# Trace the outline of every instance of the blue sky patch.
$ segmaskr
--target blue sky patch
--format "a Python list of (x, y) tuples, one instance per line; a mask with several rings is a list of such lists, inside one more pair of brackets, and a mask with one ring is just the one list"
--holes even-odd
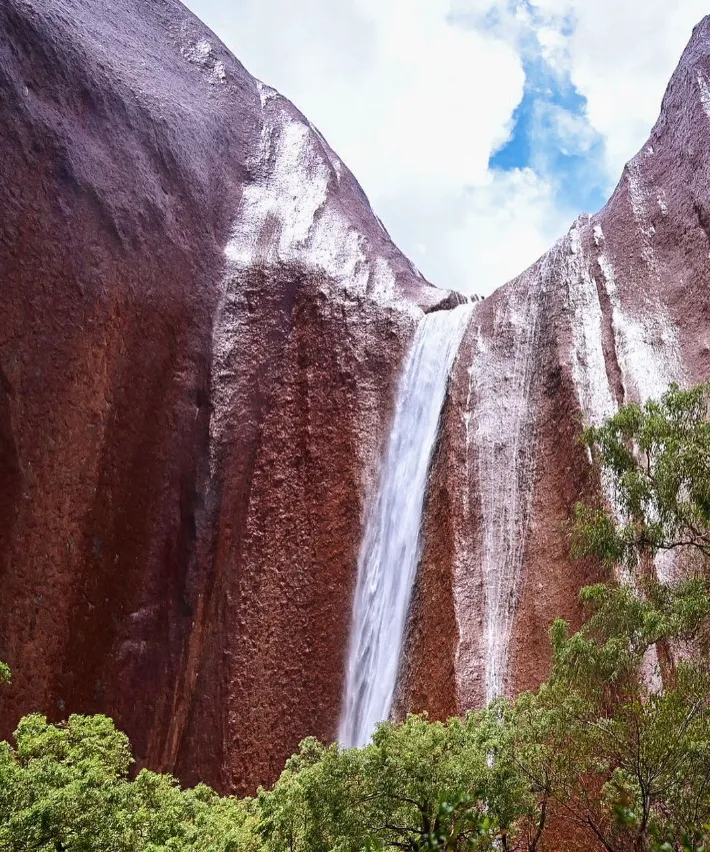
[[(603, 138), (591, 128), (586, 118), (586, 100), (575, 88), (568, 74), (559, 72), (546, 61), (533, 27), (524, 39), (522, 50), (525, 85), (523, 98), (513, 115), (513, 129), (510, 138), (489, 160), (489, 167), (497, 171), (530, 168), (553, 185), (557, 201), (562, 207), (579, 212), (594, 212), (604, 205), (609, 192), (602, 161), (604, 150)], [(563, 31), (569, 33), (575, 23), (570, 19), (564, 23)]]

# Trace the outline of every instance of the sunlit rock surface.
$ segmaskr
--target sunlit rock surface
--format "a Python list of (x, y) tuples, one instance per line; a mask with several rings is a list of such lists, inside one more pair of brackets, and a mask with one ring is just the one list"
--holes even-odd
[(438, 456), (433, 469), (419, 593), (412, 616), (409, 647), (400, 682), (400, 708), (433, 708), (442, 715), (538, 684), (546, 675), (549, 660), (547, 630), (557, 614), (578, 623), (577, 590), (596, 578), (593, 565), (569, 562), (569, 523), (575, 501), (597, 490), (586, 450), (578, 443), (582, 424), (598, 424), (622, 403), (659, 396), (672, 381), (687, 384), (710, 379), (710, 19), (706, 18), (696, 29), (666, 92), (658, 121), (647, 144), (629, 164), (605, 209), (593, 216), (581, 216), (562, 239), (530, 269), (476, 306), (454, 370)]
[[(307, 120), (286, 99), (254, 80), (205, 27), (174, 0), (5, 0), (0, 7), (0, 600), (0, 655), (15, 671), (13, 686), (0, 692), (0, 735), (7, 736), (21, 714), (38, 708), (57, 719), (73, 711), (110, 713), (132, 738), (139, 764), (175, 771), (186, 783), (201, 779), (224, 790), (249, 790), (274, 778), (302, 736), (335, 737), (342, 700), (353, 595), (366, 506), (376, 485), (404, 355), (424, 311), (455, 306), (460, 297), (431, 287), (392, 244), (351, 174)], [(598, 488), (579, 438), (582, 422), (598, 422), (621, 402), (656, 395), (671, 380), (690, 382), (710, 377), (709, 235), (710, 25), (707, 18), (697, 29), (668, 90), (659, 122), (602, 213), (584, 218), (531, 269), (474, 307), (453, 368), (424, 509), (421, 561), (395, 705), (445, 715), (536, 683), (547, 673), (547, 627), (555, 614), (578, 620), (577, 589), (596, 577), (594, 566), (569, 563), (566, 523), (575, 499)]]
[(428, 285), (393, 245), (354, 178), (312, 126), (290, 103), (252, 78), (208, 30), (178, 3), (117, 0), (8, 0), (0, 5), (0, 270), (2, 285), (0, 326), (0, 654), (15, 670), (14, 685), (0, 695), (0, 733), (9, 735), (21, 713), (40, 708), (56, 718), (72, 711), (108, 711), (131, 736), (140, 764), (175, 770), (187, 781), (202, 779), (223, 789), (242, 789), (272, 779), (305, 734), (336, 735), (363, 501), (384, 438), (402, 355), (424, 309), (455, 305), (460, 297)]

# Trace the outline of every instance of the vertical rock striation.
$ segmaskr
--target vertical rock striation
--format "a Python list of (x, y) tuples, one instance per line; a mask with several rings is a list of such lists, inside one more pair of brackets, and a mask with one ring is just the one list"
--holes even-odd
[(554, 616), (563, 615), (578, 624), (577, 591), (596, 577), (593, 565), (569, 563), (568, 528), (574, 502), (597, 489), (589, 458), (578, 442), (582, 424), (598, 424), (621, 404), (661, 395), (670, 382), (691, 383), (710, 379), (709, 211), (710, 134), (707, 82), (710, 75), (710, 19), (706, 18), (696, 29), (669, 86), (649, 142), (629, 164), (609, 202), (599, 214), (580, 217), (562, 239), (530, 269), (477, 305), (454, 372), (442, 435), (440, 463), (434, 470), (427, 513), (439, 517), (441, 503), (447, 506), (446, 525), (427, 524), (421, 581), (436, 574), (449, 584), (458, 633), (446, 657), (432, 660), (425, 650), (435, 641), (422, 633), (421, 624), (427, 621), (427, 601), (419, 598), (410, 623), (412, 642), (403, 678), (406, 692), (420, 682), (448, 680), (455, 671), (455, 703), (446, 712), (478, 705), (494, 696), (538, 685), (548, 666), (547, 630)]
[[(456, 306), (461, 297), (430, 286), (394, 246), (350, 172), (295, 106), (253, 78), (177, 0), (6, 0), (0, 7), (0, 463), (0, 654), (16, 671), (12, 687), (0, 693), (0, 735), (7, 736), (22, 713), (39, 708), (55, 719), (73, 711), (110, 713), (133, 739), (139, 764), (176, 771), (187, 783), (201, 779), (224, 790), (243, 791), (272, 780), (303, 736), (335, 737), (343, 695), (349, 625), (367, 504), (374, 495), (402, 364), (423, 313)], [(538, 683), (547, 670), (547, 625), (556, 614), (577, 620), (577, 588), (596, 577), (594, 565), (569, 563), (565, 522), (576, 499), (598, 487), (578, 438), (583, 422), (599, 422), (620, 403), (659, 394), (672, 379), (688, 383), (710, 378), (710, 199), (710, 18), (696, 29), (665, 96), (659, 121), (602, 212), (576, 221), (569, 233), (528, 271), (474, 307), (448, 382), (422, 517), (421, 553), (395, 704), (444, 715)]]
[(0, 735), (8, 735), (22, 713), (39, 708), (56, 718), (72, 711), (111, 713), (132, 738), (138, 762), (237, 791), (271, 780), (304, 735), (335, 736), (342, 687), (345, 650), (364, 500), (385, 434), (401, 357), (423, 311), (459, 300), (428, 285), (393, 245), (354, 178), (312, 126), (288, 101), (253, 79), (204, 26), (175, 0), (9, 0), (0, 6), (0, 268), (4, 309), (0, 312), (0, 654), (15, 670), (14, 686), (0, 695)]

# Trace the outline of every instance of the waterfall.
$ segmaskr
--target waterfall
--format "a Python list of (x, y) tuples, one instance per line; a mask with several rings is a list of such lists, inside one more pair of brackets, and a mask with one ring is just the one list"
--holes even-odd
[(343, 746), (362, 746), (368, 741), (377, 723), (388, 718), (395, 690), (406, 623), (420, 552), (419, 535), (431, 455), (435, 444), (450, 371), (471, 314), (472, 305), (468, 304), (453, 309), (426, 314), (418, 326), (398, 388), (395, 412), (376, 494), (367, 515), (364, 535), (358, 559), (358, 573), (352, 621), (344, 705), (338, 738)]

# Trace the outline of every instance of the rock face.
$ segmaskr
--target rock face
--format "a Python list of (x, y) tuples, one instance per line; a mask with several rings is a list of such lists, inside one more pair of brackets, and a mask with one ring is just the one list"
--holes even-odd
[[(333, 737), (337, 731), (358, 550), (404, 354), (423, 311), (452, 307), (460, 298), (430, 286), (393, 245), (352, 175), (303, 116), (285, 99), (255, 80), (177, 0), (6, 0), (0, 7), (0, 265), (3, 299), (0, 326), (0, 653), (16, 672), (12, 688), (0, 692), (0, 736), (8, 736), (21, 714), (37, 708), (56, 718), (73, 711), (110, 713), (131, 736), (139, 763), (241, 792), (274, 779), (302, 736)], [(452, 374), (425, 509), (423, 554), (400, 679), (398, 705), (444, 715), (538, 682), (546, 674), (548, 623), (558, 613), (577, 620), (576, 590), (595, 576), (593, 566), (569, 564), (564, 523), (576, 498), (597, 486), (578, 436), (582, 422), (597, 422), (621, 402), (657, 394), (673, 378), (687, 383), (710, 377), (710, 206), (707, 169), (710, 162), (710, 18), (698, 27), (672, 81), (650, 142), (629, 165), (609, 204), (595, 217), (578, 219), (566, 237), (524, 274), (475, 307)]]
[(456, 303), (459, 297), (430, 286), (392, 244), (355, 180), (318, 133), (290, 103), (252, 78), (200, 22), (173, 0), (8, 0), (0, 6), (0, 263), (3, 303), (0, 319), (0, 655), (15, 671), (14, 685), (0, 695), (1, 736), (8, 736), (22, 713), (39, 708), (56, 718), (73, 711), (110, 712), (133, 739), (139, 763), (175, 770), (188, 782), (200, 778), (223, 789), (243, 789), (272, 779), (304, 734), (332, 737), (336, 731), (364, 493), (384, 435), (402, 353), (423, 310)]
[(419, 600), (413, 616), (401, 689), (403, 706), (434, 707), (440, 716), (482, 703), (494, 695), (534, 687), (545, 677), (548, 663), (547, 628), (557, 614), (579, 623), (576, 600), (579, 587), (596, 579), (594, 565), (569, 563), (567, 531), (575, 501), (597, 489), (588, 457), (578, 440), (582, 423), (598, 424), (620, 404), (659, 396), (672, 381), (690, 385), (710, 377), (710, 17), (697, 26), (665, 95), (660, 116), (647, 145), (629, 162), (611, 199), (598, 215), (579, 217), (566, 236), (525, 273), (476, 306), (452, 376), (438, 459), (433, 468)]

